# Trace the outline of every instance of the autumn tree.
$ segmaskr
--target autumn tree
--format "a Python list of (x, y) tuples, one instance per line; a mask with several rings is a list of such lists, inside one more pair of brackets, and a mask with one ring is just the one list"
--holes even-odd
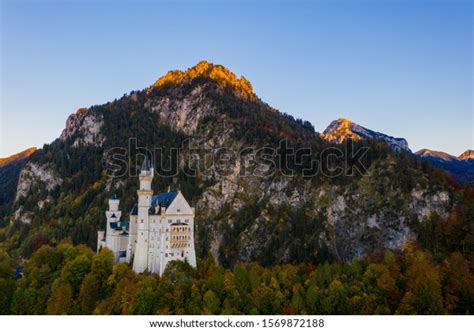
[(408, 269), (406, 276), (407, 280), (406, 285), (406, 291), (401, 301), (397, 312), (403, 314), (443, 314), (445, 311), (443, 305), (443, 300), (441, 290), (441, 282), (438, 267), (433, 265), (428, 254), (418, 250), (407, 250)]

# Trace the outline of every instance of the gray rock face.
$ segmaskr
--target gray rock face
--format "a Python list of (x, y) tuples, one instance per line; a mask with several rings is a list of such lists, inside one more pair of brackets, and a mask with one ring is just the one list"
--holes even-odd
[[(233, 176), (228, 179), (224, 179), (205, 192), (199, 201), (197, 210), (207, 210), (203, 214), (198, 216), (198, 226), (205, 222), (209, 228), (208, 232), (212, 253), (217, 260), (223, 256), (218, 253), (224, 251), (227, 246), (222, 228), (241, 226), (238, 221), (246, 224), (233, 240), (238, 255), (237, 260), (248, 262), (261, 260), (271, 242), (277, 227), (291, 221), (284, 218), (278, 219), (279, 210), (301, 211), (302, 218), (293, 221), (304, 223), (319, 223), (309, 227), (321, 229), (308, 234), (306, 238), (295, 238), (291, 232), (284, 238), (276, 262), (281, 263), (292, 262), (290, 248), (294, 241), (301, 240), (319, 242), (319, 247), (326, 246), (338, 260), (349, 261), (386, 249), (401, 249), (406, 242), (416, 240), (416, 226), (435, 213), (446, 218), (451, 206), (448, 192), (442, 191), (431, 192), (424, 188), (416, 188), (409, 194), (403, 194), (401, 190), (391, 185), (386, 173), (392, 171), (393, 164), (387, 161), (375, 165), (369, 170), (369, 174), (348, 186), (329, 186), (317, 187), (296, 178), (246, 179)], [(260, 201), (260, 213), (247, 220), (241, 220), (238, 216), (242, 206), (248, 206), (249, 201)], [(314, 247), (308, 254), (317, 253), (318, 247)], [(386, 177), (387, 184), (382, 183)]]
[(73, 143), (73, 147), (77, 147), (83, 145), (87, 145), (102, 146), (105, 139), (103, 134), (100, 132), (103, 125), (103, 117), (101, 114), (92, 112), (84, 108), (80, 108), (75, 114), (71, 114), (67, 119), (65, 128), (62, 132), (59, 139), (65, 140), (71, 137), (77, 137)]
[[(32, 162), (28, 162), (23, 168), (20, 173), (15, 200), (16, 203), (20, 197), (26, 197), (32, 188), (38, 185), (44, 185), (44, 186), (48, 192), (54, 189), (54, 188), (62, 183), (63, 179), (54, 172), (51, 168), (46, 165), (38, 165)], [(29, 223), (32, 216), (27, 213), (23, 213), (23, 206), (19, 206), (14, 212), (14, 219)], [(50, 196), (45, 199), (37, 202), (39, 209), (43, 208), (44, 204), (51, 201)]]
[(211, 101), (203, 96), (204, 86), (200, 85), (192, 89), (191, 93), (179, 97), (165, 96), (155, 99), (150, 100), (146, 105), (150, 110), (159, 114), (162, 121), (176, 130), (189, 134), (194, 133), (201, 119), (208, 115), (214, 114), (215, 108)]
[(327, 211), (328, 224), (332, 225), (334, 239), (332, 248), (336, 250), (335, 254), (343, 261), (350, 261), (354, 259), (363, 257), (368, 254), (387, 249), (401, 249), (405, 243), (416, 239), (416, 234), (414, 230), (416, 223), (422, 222), (435, 213), (444, 217), (449, 209), (449, 198), (447, 192), (440, 192), (433, 194), (423, 191), (413, 191), (412, 196), (397, 200), (397, 192), (376, 197), (372, 200), (365, 196), (364, 189), (360, 187), (354, 191), (348, 190), (334, 196), (333, 201)]
[(51, 191), (53, 188), (62, 183), (62, 179), (51, 169), (46, 166), (41, 166), (36, 164), (32, 162), (28, 162), (24, 167), (20, 173), (19, 181), (17, 187), (16, 200), (27, 195), (33, 183), (37, 181), (44, 183), (48, 191)]

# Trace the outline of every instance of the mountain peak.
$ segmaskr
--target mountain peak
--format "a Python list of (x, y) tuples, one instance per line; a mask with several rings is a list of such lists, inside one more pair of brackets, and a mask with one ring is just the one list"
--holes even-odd
[(382, 133), (376, 132), (361, 126), (345, 118), (339, 118), (339, 119), (332, 121), (328, 127), (325, 130), (322, 135), (325, 139), (334, 143), (341, 143), (347, 139), (350, 139), (354, 141), (358, 141), (364, 139), (375, 139), (384, 140), (390, 147), (396, 151), (405, 150), (410, 151), (407, 141), (402, 138), (396, 138)]
[(358, 141), (362, 138), (354, 131), (359, 131), (354, 129), (358, 129), (359, 126), (353, 122), (345, 118), (339, 118), (339, 119), (332, 121), (328, 127), (324, 130), (323, 135), (326, 140), (337, 143), (341, 143), (345, 140), (350, 138), (354, 141)]
[(427, 158), (436, 159), (440, 161), (445, 161), (447, 162), (459, 160), (454, 156), (444, 152), (431, 150), (429, 149), (422, 149), (414, 153), (416, 155), (422, 158)]
[(173, 70), (161, 77), (150, 87), (149, 91), (170, 84), (176, 85), (190, 82), (197, 78), (207, 78), (216, 81), (220, 87), (224, 88), (228, 87), (241, 96), (249, 98), (255, 97), (251, 83), (246, 78), (242, 76), (239, 79), (233, 72), (221, 65), (213, 64), (203, 60), (194, 66), (185, 71), (177, 70)]
[(474, 158), (474, 150), (470, 149), (468, 149), (458, 157), (458, 159), (463, 160), (473, 160)]
[(4, 158), (0, 158), (0, 167), (2, 167), (8, 164), (18, 160), (23, 159), (29, 156), (34, 153), (37, 149), (36, 147), (30, 147), (20, 152), (9, 156)]
[(343, 125), (347, 125), (347, 126), (351, 124), (353, 124), (355, 123), (350, 120), (346, 118), (338, 118), (338, 119), (334, 121)]

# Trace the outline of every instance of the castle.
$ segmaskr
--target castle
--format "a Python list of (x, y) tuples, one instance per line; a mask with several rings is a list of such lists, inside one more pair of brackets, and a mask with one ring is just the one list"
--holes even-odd
[(191, 266), (196, 267), (196, 259), (194, 245), (194, 217), (195, 211), (188, 203), (180, 191), (172, 191), (164, 192), (154, 195), (151, 185), (154, 174), (154, 169), (145, 158), (139, 177), (140, 185), (137, 191), (138, 201), (130, 211), (130, 221), (121, 221), (121, 212), (119, 208), (120, 201), (115, 195), (108, 201), (109, 209), (106, 213), (107, 223), (105, 231), (98, 231), (98, 241), (97, 248), (98, 252), (103, 246), (111, 249), (114, 254), (116, 262), (133, 263), (133, 270), (138, 273), (146, 271), (162, 275), (168, 263), (174, 260), (186, 260)]

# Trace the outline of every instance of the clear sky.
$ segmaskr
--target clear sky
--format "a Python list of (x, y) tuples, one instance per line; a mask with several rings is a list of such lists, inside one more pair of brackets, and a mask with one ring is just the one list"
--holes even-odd
[(472, 31), (473, 9), (470, 1), (347, 0), (343, 1), (155, 1), (1, 1), (1, 81), (0, 156), (5, 156), (31, 146), (42, 146), (60, 135), (68, 115), (80, 107), (104, 103), (119, 97), (128, 91), (144, 89), (170, 69), (186, 69), (203, 59), (226, 66), (238, 75), (243, 75), (251, 81), (257, 94), (275, 108), (311, 122), (320, 132), (333, 120), (343, 116), (371, 129), (406, 138), (413, 151), (423, 148), (440, 150), (457, 155), (474, 145), (473, 120), (473, 47)]

